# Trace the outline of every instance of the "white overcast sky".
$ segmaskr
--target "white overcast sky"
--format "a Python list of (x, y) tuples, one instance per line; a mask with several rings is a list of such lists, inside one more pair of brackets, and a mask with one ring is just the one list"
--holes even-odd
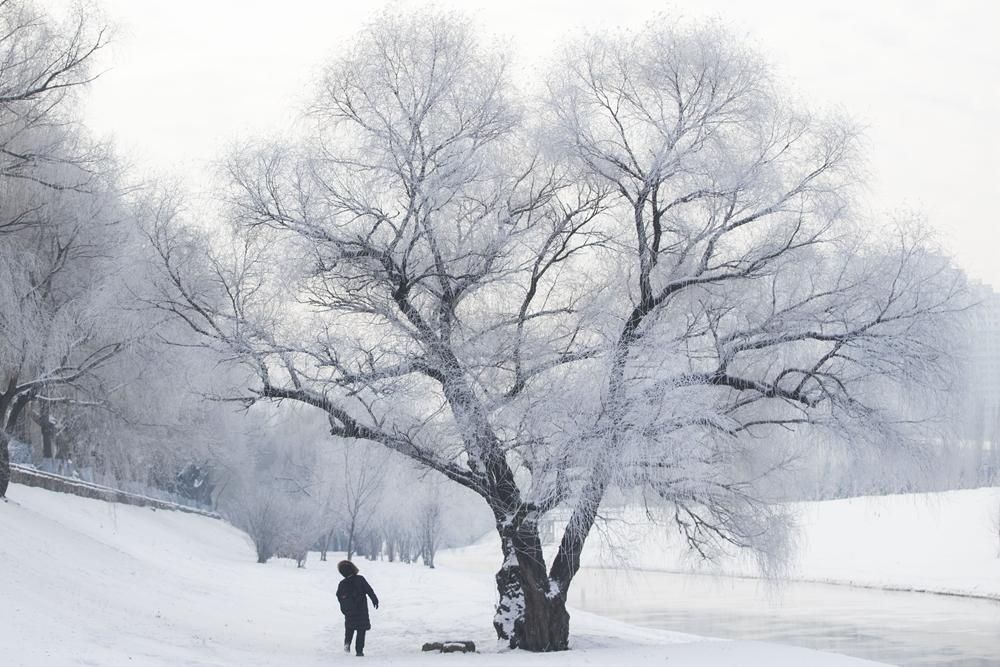
[[(502, 0), (494, 2), (445, 0), (435, 6), (461, 8), (474, 17), (485, 33), (500, 36), (523, 65), (544, 59), (563, 38), (581, 29), (639, 25), (659, 14), (720, 18), (759, 49), (798, 96), (815, 108), (847, 111), (867, 128), (871, 208), (879, 213), (919, 209), (938, 232), (942, 243), (974, 277), (1000, 287), (1000, 218), (995, 205), (1000, 174), (1000, 3), (993, 0), (844, 0), (821, 2), (786, 0), (680, 0), (670, 3), (635, 0)], [(323, 61), (386, 3), (336, 0), (98, 0), (108, 19), (119, 26), (113, 49), (104, 57), (107, 70), (88, 92), (87, 123), (100, 135), (114, 135), (121, 150), (138, 168), (193, 184), (204, 183), (207, 165), (235, 140), (282, 130), (294, 120)], [(395, 8), (426, 7), (426, 2), (391, 2)], [(42, 0), (57, 8), (70, 0)]]

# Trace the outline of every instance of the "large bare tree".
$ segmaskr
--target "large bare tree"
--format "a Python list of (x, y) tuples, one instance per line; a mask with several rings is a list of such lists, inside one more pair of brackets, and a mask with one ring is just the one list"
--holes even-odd
[[(329, 66), (310, 114), (312, 124), (301, 140), (247, 147), (230, 160), (232, 234), (202, 235), (162, 207), (150, 209), (150, 239), (163, 260), (164, 276), (153, 304), (185, 320), (212, 347), (242, 363), (254, 385), (246, 400), (294, 400), (326, 412), (333, 435), (388, 447), (480, 494), (494, 515), (502, 549), (495, 630), (513, 646), (538, 651), (567, 649), (570, 640), (565, 598), (602, 503), (610, 493), (639, 494), (706, 556), (724, 545), (767, 552), (779, 523), (754, 486), (773, 466), (755, 459), (754, 442), (777, 429), (831, 429), (840, 434), (892, 434), (896, 423), (889, 388), (930, 381), (941, 368), (938, 326), (953, 308), (960, 286), (944, 262), (926, 249), (918, 234), (855, 220), (850, 206), (857, 141), (848, 125), (802, 114), (778, 94), (759, 58), (716, 27), (658, 25), (624, 36), (595, 36), (568, 46), (540, 96), (518, 97), (502, 57), (479, 46), (463, 19), (429, 14), (413, 18), (383, 17), (360, 34), (351, 51)], [(557, 506), (571, 515), (550, 565), (543, 554), (538, 521)]]

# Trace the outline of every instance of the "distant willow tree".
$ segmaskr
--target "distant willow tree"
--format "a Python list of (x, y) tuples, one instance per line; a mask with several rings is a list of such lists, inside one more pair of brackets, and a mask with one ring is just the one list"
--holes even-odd
[[(209, 237), (179, 223), (169, 208), (149, 201), (149, 235), (163, 262), (163, 280), (148, 301), (186, 321), (211, 346), (243, 365), (253, 386), (245, 400), (293, 400), (326, 412), (332, 435), (388, 447), (478, 493), (493, 512), (502, 548), (495, 630), (512, 646), (539, 652), (569, 648), (567, 594), (599, 509), (609, 494), (639, 495), (702, 555), (727, 546), (769, 553), (779, 546), (781, 521), (759, 495), (756, 483), (781, 462), (760, 461), (754, 443), (782, 428), (889, 437), (897, 420), (894, 387), (936, 382), (942, 369), (942, 329), (962, 289), (956, 275), (907, 228), (851, 217), (857, 137), (848, 124), (802, 113), (778, 93), (762, 60), (718, 27), (678, 26), (665, 19), (637, 33), (594, 35), (569, 45), (537, 97), (525, 97), (512, 86), (504, 58), (478, 44), (464, 19), (425, 13), (408, 17), (384, 16), (360, 33), (349, 52), (330, 64), (309, 115), (312, 129), (302, 139), (252, 145), (231, 156), (227, 200), (235, 231)], [(570, 517), (551, 564), (543, 554), (538, 522), (557, 507)]]

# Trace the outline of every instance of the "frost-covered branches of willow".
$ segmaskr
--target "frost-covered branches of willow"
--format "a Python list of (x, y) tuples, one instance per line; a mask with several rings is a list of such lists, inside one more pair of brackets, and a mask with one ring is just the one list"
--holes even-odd
[[(943, 323), (957, 306), (961, 285), (951, 270), (907, 225), (855, 218), (852, 202), (858, 140), (848, 122), (806, 114), (781, 95), (760, 59), (716, 26), (678, 26), (665, 19), (637, 33), (593, 35), (568, 45), (537, 95), (526, 96), (513, 87), (505, 58), (481, 46), (463, 19), (432, 14), (414, 18), (384, 17), (359, 35), (351, 50), (329, 66), (309, 113), (310, 129), (301, 139), (257, 144), (239, 150), (230, 159), (228, 202), (234, 231), (227, 239), (210, 238), (182, 225), (168, 207), (150, 207), (149, 234), (165, 270), (154, 303), (203, 335), (204, 343), (243, 365), (254, 384), (244, 400), (294, 400), (326, 412), (332, 435), (387, 447), (478, 493), (492, 510), (502, 549), (496, 629), (513, 646), (542, 651), (568, 648), (566, 596), (602, 502), (611, 494), (643, 494), (655, 515), (681, 531), (692, 548), (708, 556), (724, 546), (767, 551), (780, 543), (780, 522), (757, 492), (757, 481), (776, 468), (755, 458), (755, 444), (781, 429), (886, 438), (903, 427), (888, 388), (936, 384), (943, 370)], [(543, 557), (538, 521), (557, 507), (571, 518), (550, 564)]]

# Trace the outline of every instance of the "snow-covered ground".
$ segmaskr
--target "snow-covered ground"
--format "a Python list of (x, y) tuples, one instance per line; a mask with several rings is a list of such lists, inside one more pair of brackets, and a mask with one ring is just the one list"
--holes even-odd
[[(0, 643), (3, 666), (120, 665), (293, 665), (306, 667), (356, 659), (341, 652), (342, 622), (333, 595), (339, 577), (331, 563), (320, 563), (314, 556), (302, 571), (285, 560), (257, 566), (244, 535), (226, 524), (205, 517), (117, 505), (13, 485), (8, 503), (0, 503)], [(491, 637), (491, 610), (494, 594), (489, 577), (446, 568), (432, 570), (410, 564), (360, 563), (384, 603), (374, 614), (366, 664), (405, 665), (634, 665), (811, 665), (819, 667), (876, 664), (851, 658), (764, 643), (717, 641), (639, 628), (577, 611), (573, 613), (573, 652), (543, 655), (500, 652)], [(470, 656), (421, 654), (423, 641), (472, 638), (484, 652)]]

